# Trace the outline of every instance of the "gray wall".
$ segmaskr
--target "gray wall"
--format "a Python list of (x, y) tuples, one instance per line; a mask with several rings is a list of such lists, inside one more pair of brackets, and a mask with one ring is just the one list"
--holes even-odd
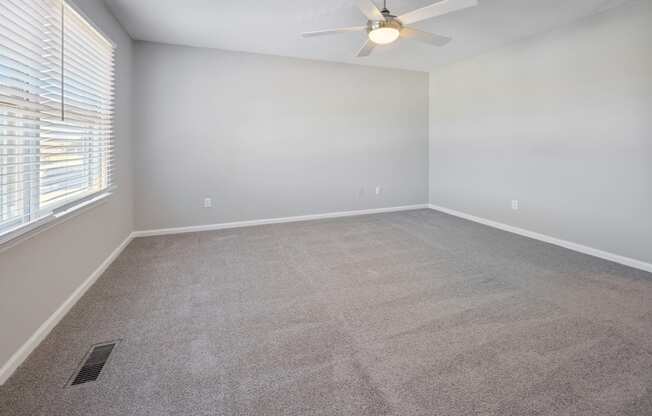
[[(652, 263), (652, 1), (636, 1), (573, 25), (470, 60), (451, 65), (430, 74), (430, 202), (434, 204)], [(511, 199), (520, 199), (521, 211), (510, 210)]]
[[(137, 42), (135, 48), (135, 108), (139, 115), (134, 124), (138, 141), (136, 155), (136, 228), (140, 230), (323, 213), (339, 211), (427, 203), (428, 135), (428, 75), (424, 73), (307, 61), (288, 58)], [(213, 197), (213, 209), (203, 209), (204, 197)], [(384, 187), (381, 195), (375, 196), (376, 185)]]
[(117, 190), (107, 202), (53, 227), (0, 253), (0, 368), (20, 347), (112, 252), (133, 230), (133, 208), (131, 156), (131, 68), (132, 44), (129, 38), (99, 0), (74, 0), (77, 5), (109, 36), (117, 43), (117, 87), (116, 140)]

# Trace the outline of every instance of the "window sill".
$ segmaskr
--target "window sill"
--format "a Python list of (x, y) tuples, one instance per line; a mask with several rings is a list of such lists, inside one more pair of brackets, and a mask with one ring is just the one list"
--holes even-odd
[(111, 189), (90, 199), (84, 200), (61, 211), (53, 213), (36, 222), (24, 226), (0, 237), (0, 253), (13, 247), (53, 227), (107, 202), (109, 196), (111, 196), (115, 188)]

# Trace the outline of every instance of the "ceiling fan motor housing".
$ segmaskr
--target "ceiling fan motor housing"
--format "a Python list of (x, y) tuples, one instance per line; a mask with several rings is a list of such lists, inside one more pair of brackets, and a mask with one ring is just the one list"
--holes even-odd
[(393, 16), (389, 15), (386, 15), (386, 21), (369, 21), (367, 31), (370, 32), (377, 29), (386, 28), (392, 28), (397, 30), (400, 32), (403, 27), (402, 23), (397, 19)]

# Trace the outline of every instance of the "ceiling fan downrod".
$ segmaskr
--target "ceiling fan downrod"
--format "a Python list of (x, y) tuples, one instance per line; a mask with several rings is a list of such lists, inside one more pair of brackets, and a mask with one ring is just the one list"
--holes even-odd
[(383, 9), (381, 11), (382, 14), (385, 15), (390, 15), (390, 11), (387, 8), (386, 4), (386, 0), (383, 0)]

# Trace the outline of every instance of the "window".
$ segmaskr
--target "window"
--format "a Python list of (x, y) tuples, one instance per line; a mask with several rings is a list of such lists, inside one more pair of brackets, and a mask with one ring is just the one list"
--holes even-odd
[(51, 219), (60, 213), (108, 193), (112, 186), (114, 58), (114, 45), (90, 25), (73, 7), (62, 0), (1, 0), (0, 5), (0, 242)]

